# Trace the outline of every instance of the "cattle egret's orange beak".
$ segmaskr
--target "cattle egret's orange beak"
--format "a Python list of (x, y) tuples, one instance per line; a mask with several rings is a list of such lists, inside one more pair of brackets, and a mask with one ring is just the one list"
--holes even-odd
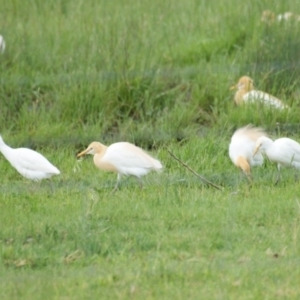
[(87, 149), (83, 151), (78, 154), (77, 153), (77, 157), (81, 157), (87, 154), (87, 153), (90, 149), (88, 147)]
[(230, 90), (234, 90), (237, 89), (237, 85), (234, 85), (230, 87)]

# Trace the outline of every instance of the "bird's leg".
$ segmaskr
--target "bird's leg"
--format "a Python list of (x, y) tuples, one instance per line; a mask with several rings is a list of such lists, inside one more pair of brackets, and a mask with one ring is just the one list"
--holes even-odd
[(294, 175), (295, 182), (298, 182), (299, 178), (298, 170), (296, 169), (295, 168), (296, 171)]
[(143, 183), (141, 178), (140, 177), (136, 177), (136, 178), (138, 181), (140, 185), (141, 190), (143, 187)]
[(251, 185), (253, 183), (251, 174), (249, 173), (245, 173), (248, 180)]
[(242, 177), (246, 176), (247, 179), (250, 184), (252, 184), (252, 182), (253, 184), (252, 177), (251, 173), (246, 171), (242, 170), (241, 175)]
[(278, 163), (277, 170), (278, 168), (277, 178), (275, 182), (275, 185), (277, 185), (281, 178), (280, 170), (280, 166)]
[(117, 181), (115, 186), (113, 192), (116, 192), (117, 191), (119, 187), (119, 183), (121, 179), (121, 175), (119, 172), (117, 176)]
[(55, 190), (54, 186), (53, 181), (49, 181), (50, 190), (52, 194), (56, 191)]

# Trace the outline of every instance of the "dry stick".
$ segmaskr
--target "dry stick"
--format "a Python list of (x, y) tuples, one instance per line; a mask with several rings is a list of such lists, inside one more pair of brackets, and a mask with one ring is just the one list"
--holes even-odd
[(187, 165), (178, 158), (168, 149), (167, 150), (172, 157), (179, 162), (190, 171), (199, 178), (206, 183), (212, 186), (217, 189), (222, 190), (222, 188), (209, 181), (203, 177), (198, 174)]

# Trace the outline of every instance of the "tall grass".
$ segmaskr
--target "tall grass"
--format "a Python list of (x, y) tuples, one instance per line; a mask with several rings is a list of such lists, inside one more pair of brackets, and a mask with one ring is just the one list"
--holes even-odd
[[(225, 116), (233, 125), (240, 122), (236, 114), (230, 121), (231, 112), (237, 109), (232, 107), (232, 95), (228, 89), (242, 74), (253, 76), (257, 86), (284, 99), (290, 105), (298, 108), (298, 80), (299, 26), (295, 22), (275, 23), (270, 26), (261, 22), (260, 17), (263, 9), (273, 9), (276, 14), (289, 10), (295, 10), (293, 1), (272, 5), (267, 1), (249, 5), (241, 5), (237, 0), (222, 5), (218, 1), (178, 3), (174, 0), (167, 4), (154, 1), (150, 3), (130, 1), (122, 4), (118, 2), (92, 1), (28, 1), (22, 5), (17, 1), (3, 3), (2, 18), (2, 32), (7, 42), (7, 50), (1, 58), (1, 99), (3, 110), (0, 120), (2, 130), (17, 133), (25, 129), (36, 137), (43, 135), (55, 135), (57, 131), (47, 124), (62, 123), (68, 136), (84, 130), (86, 125), (97, 124), (91, 135), (97, 134), (103, 137), (112, 134), (122, 138), (130, 128), (138, 140), (144, 131), (143, 124), (152, 132), (156, 132), (158, 123), (160, 133), (153, 138), (166, 140), (195, 135), (198, 126), (223, 125)], [(288, 116), (290, 122), (297, 122), (298, 114), (293, 110)], [(249, 120), (267, 126), (270, 120), (258, 120)], [(172, 126), (180, 114), (180, 129)], [(279, 115), (275, 121), (283, 122)], [(59, 131), (59, 137), (63, 137), (63, 131)]]

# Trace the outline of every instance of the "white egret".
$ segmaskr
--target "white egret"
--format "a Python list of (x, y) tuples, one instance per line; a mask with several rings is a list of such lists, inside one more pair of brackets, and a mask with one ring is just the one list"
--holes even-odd
[(231, 89), (237, 89), (237, 92), (235, 93), (234, 100), (237, 105), (241, 105), (243, 103), (256, 103), (258, 102), (270, 107), (272, 107), (278, 109), (282, 109), (287, 108), (289, 107), (282, 102), (282, 101), (275, 97), (267, 93), (257, 90), (255, 90), (253, 81), (250, 77), (246, 76), (242, 76), (239, 80), (237, 84), (231, 87)]
[(141, 176), (145, 175), (152, 170), (160, 171), (162, 168), (162, 164), (157, 160), (153, 158), (145, 152), (140, 148), (130, 143), (126, 142), (120, 142), (112, 144), (108, 147), (98, 142), (92, 142), (87, 148), (76, 156), (79, 157), (88, 154), (94, 155), (94, 164), (99, 168), (103, 170), (110, 171), (118, 173), (117, 182), (115, 186), (115, 191), (117, 189), (122, 175), (132, 175), (139, 179), (141, 184)]
[(294, 21), (299, 22), (300, 20), (300, 15), (295, 14), (291, 12), (286, 12), (282, 14), (280, 14), (276, 17), (279, 22), (284, 21)]
[(1, 136), (0, 137), (0, 151), (4, 156), (17, 171), (23, 176), (28, 179), (38, 181), (46, 178), (50, 178), (51, 176), (60, 174), (60, 171), (54, 166), (43, 156), (39, 153), (33, 150), (26, 148), (20, 148), (14, 149), (5, 144)]
[(253, 153), (255, 156), (257, 152), (260, 151), (266, 155), (270, 161), (277, 163), (278, 172), (278, 176), (276, 182), (277, 184), (280, 179), (280, 170), (281, 166), (287, 167), (291, 167), (296, 169), (300, 169), (300, 144), (294, 140), (285, 137), (277, 139), (274, 141), (267, 137), (261, 137), (257, 140), (255, 149)]
[(229, 146), (229, 156), (233, 163), (242, 170), (247, 177), (251, 183), (251, 166), (261, 166), (264, 160), (262, 154), (258, 151), (254, 156), (253, 153), (256, 143), (259, 137), (266, 136), (266, 134), (262, 129), (258, 127), (254, 127), (250, 125), (241, 128), (235, 131), (231, 139), (231, 142)]
[(5, 45), (5, 41), (2, 35), (0, 35), (0, 52), (3, 53), (5, 49), (6, 43)]
[(286, 12), (282, 14), (279, 14), (277, 17), (278, 22), (279, 21), (287, 21), (291, 20), (294, 16), (295, 15), (291, 12)]
[(287, 22), (291, 22), (293, 21), (300, 22), (300, 15), (298, 15), (292, 12), (285, 12), (276, 16), (275, 13), (269, 10), (265, 10), (262, 12), (261, 21), (268, 24), (269, 25), (273, 24), (276, 21), (280, 23), (282, 22), (286, 23)]

